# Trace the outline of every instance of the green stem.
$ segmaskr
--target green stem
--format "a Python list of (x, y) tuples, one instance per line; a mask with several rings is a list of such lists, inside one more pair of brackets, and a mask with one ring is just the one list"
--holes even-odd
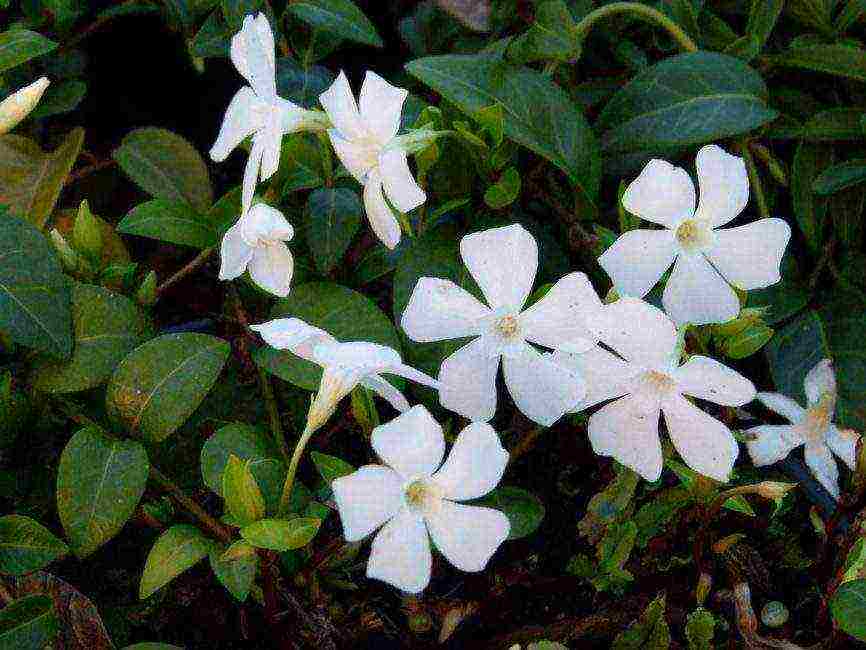
[(257, 365), (258, 374), (260, 386), (269, 417), (272, 435), (286, 461), (290, 460), (290, 454), (283, 430), (280, 416), (276, 399), (270, 379), (264, 369)]
[(769, 218), (770, 216), (768, 205), (759, 174), (753, 157), (746, 141), (739, 142), (738, 148), (745, 162), (751, 188), (755, 197), (759, 213), (762, 218)]
[(284, 485), (280, 505), (280, 514), (284, 515), (288, 513), (294, 481), (298, 465), (308, 443), (317, 429), (312, 428), (308, 425), (304, 430), (296, 445), (295, 449), (289, 462), (289, 466)]
[(644, 21), (653, 23), (665, 29), (684, 51), (695, 52), (699, 49), (693, 40), (673, 21), (659, 11), (649, 6), (634, 2), (615, 2), (596, 9), (583, 18), (577, 26), (577, 30), (580, 35), (585, 37), (595, 23), (604, 18), (617, 13), (630, 13)]

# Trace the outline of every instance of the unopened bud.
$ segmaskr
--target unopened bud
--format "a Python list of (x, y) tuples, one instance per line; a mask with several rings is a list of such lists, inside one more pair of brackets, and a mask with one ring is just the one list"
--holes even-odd
[(797, 487), (797, 483), (792, 483), (772, 481), (764, 481), (756, 485), (756, 493), (763, 498), (771, 500), (781, 500), (788, 492)]
[(66, 272), (73, 273), (78, 267), (78, 256), (62, 235), (57, 229), (52, 229), (49, 234), (50, 239), (58, 255), (61, 265)]
[(702, 572), (699, 578), (698, 584), (696, 588), (696, 599), (698, 606), (703, 606), (706, 601), (706, 599), (709, 594), (712, 587), (712, 577), (709, 573)]
[(43, 76), (34, 82), (5, 98), (0, 104), (0, 135), (7, 133), (20, 123), (37, 105), (50, 82), (48, 78)]
[(139, 304), (143, 306), (151, 306), (156, 302), (157, 292), (157, 280), (155, 272), (151, 270), (146, 275), (136, 294), (136, 299)]

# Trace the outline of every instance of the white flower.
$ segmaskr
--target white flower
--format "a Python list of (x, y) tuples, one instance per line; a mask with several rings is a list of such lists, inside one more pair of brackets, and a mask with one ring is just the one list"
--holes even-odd
[(505, 381), (518, 408), (532, 420), (550, 426), (583, 397), (586, 388), (580, 376), (553, 362), (529, 343), (570, 352), (580, 352), (591, 348), (598, 340), (588, 324), (602, 305), (584, 273), (572, 273), (559, 280), (541, 300), (521, 312), (532, 290), (538, 265), (538, 246), (533, 236), (518, 224), (466, 235), (460, 242), (460, 252), (465, 264), (486, 298), (489, 307), (449, 280), (423, 277), (416, 284), (402, 318), (402, 326), (409, 338), (420, 343), (467, 337), (477, 337), (445, 359), (440, 370), (440, 400), (442, 405), (470, 419), (486, 421), (494, 416), (496, 405), (496, 375), (502, 357)]
[(818, 481), (838, 500), (840, 493), (838, 483), (838, 469), (833, 456), (833, 452), (853, 470), (856, 465), (856, 449), (859, 436), (852, 430), (839, 428), (832, 423), (837, 397), (836, 383), (831, 361), (825, 358), (811, 369), (805, 378), (804, 385), (809, 407), (805, 410), (793, 400), (779, 393), (760, 392), (757, 397), (765, 406), (789, 420), (792, 425), (763, 425), (746, 430), (756, 438), (746, 444), (755, 466), (769, 465), (783, 459), (796, 447), (804, 445), (804, 455), (806, 463)]
[(250, 14), (244, 18), (242, 29), (232, 37), (230, 51), (231, 59), (238, 71), (251, 84), (240, 89), (230, 103), (216, 141), (210, 152), (211, 159), (220, 162), (247, 137), (252, 135), (252, 146), (245, 170), (242, 197), (242, 215), (250, 208), (258, 177), (265, 181), (276, 171), (279, 163), (282, 135), (305, 128), (327, 128), (327, 119), (319, 112), (309, 111), (277, 96), (275, 76), (275, 46), (273, 33), (265, 15), (260, 13), (254, 18)]
[(620, 295), (644, 297), (673, 263), (674, 267), (663, 293), (663, 303), (666, 311), (676, 323), (704, 324), (725, 322), (736, 317), (740, 309), (739, 300), (729, 283), (745, 291), (765, 287), (780, 281), (780, 263), (791, 234), (790, 228), (784, 220), (776, 218), (761, 219), (743, 226), (718, 230), (737, 216), (746, 207), (749, 192), (747, 171), (743, 159), (728, 154), (713, 144), (698, 151), (696, 162), (700, 191), (700, 200), (695, 210), (695, 187), (686, 171), (661, 160), (651, 160), (623, 196), (623, 207), (645, 220), (664, 226), (661, 230), (631, 230), (622, 235), (598, 258)]
[(444, 463), (445, 441), (441, 427), (423, 406), (415, 406), (392, 421), (373, 430), (371, 444), (384, 465), (366, 465), (349, 475), (336, 479), (331, 483), (347, 541), (359, 541), (383, 525), (373, 541), (367, 568), (367, 577), (387, 582), (406, 592), (421, 592), (429, 583), (432, 563), (428, 532), (441, 553), (459, 570), (476, 572), (483, 570), (489, 559), (510, 532), (508, 518), (500, 510), (457, 503), (483, 496), (497, 487), (509, 458), (492, 427), (484, 423), (472, 423), (460, 433)]
[(224, 234), (221, 246), (221, 266), (218, 278), (225, 280), (237, 278), (248, 269), (254, 282), (267, 291), (282, 298), (289, 294), (294, 263), (292, 255), (285, 243), (293, 238), (294, 230), (279, 210), (262, 203), (258, 203), (241, 215), (241, 219)]
[(596, 453), (612, 456), (650, 481), (658, 479), (662, 468), (662, 456), (658, 428), (660, 410), (664, 415), (669, 435), (679, 454), (692, 469), (720, 481), (726, 481), (739, 452), (737, 443), (728, 427), (693, 405), (684, 395), (728, 406), (740, 406), (755, 398), (755, 388), (751, 382), (733, 370), (706, 356), (695, 355), (679, 366), (680, 353), (676, 326), (662, 311), (641, 300), (627, 297), (604, 307), (598, 318), (600, 341), (617, 352), (619, 357), (598, 346), (579, 355), (553, 353), (556, 361), (583, 373), (588, 389), (586, 397), (576, 410), (581, 410), (604, 401), (613, 400), (590, 417), (588, 427), (590, 441)]
[(13, 93), (0, 102), (0, 135), (7, 133), (20, 123), (37, 105), (50, 82), (48, 78), (44, 76)]
[(407, 152), (403, 143), (396, 137), (399, 129), (403, 104), (408, 95), (407, 91), (393, 86), (373, 72), (367, 71), (357, 105), (345, 75), (342, 70), (334, 83), (320, 97), (320, 101), (333, 125), (329, 135), (336, 153), (346, 168), (364, 187), (364, 204), (373, 231), (388, 248), (393, 249), (401, 238), (400, 225), (384, 198), (383, 191), (394, 206), (403, 212), (407, 212), (422, 204), (427, 196), (415, 181), (408, 166)]
[(395, 409), (402, 412), (409, 409), (409, 404), (399, 390), (381, 376), (382, 373), (397, 375), (427, 386), (438, 389), (440, 383), (423, 373), (402, 363), (399, 353), (387, 346), (366, 342), (340, 342), (328, 333), (297, 318), (281, 318), (250, 327), (261, 334), (269, 345), (277, 349), (289, 351), (301, 358), (321, 366), (323, 373), (318, 393), (311, 408), (308, 423), (310, 427), (317, 428), (328, 419), (341, 399), (347, 395), (359, 384), (373, 391), (391, 403)]

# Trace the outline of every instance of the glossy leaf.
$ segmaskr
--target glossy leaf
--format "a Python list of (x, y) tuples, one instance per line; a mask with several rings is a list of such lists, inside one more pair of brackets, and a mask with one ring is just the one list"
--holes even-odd
[(44, 595), (28, 595), (13, 601), (0, 610), (0, 647), (5, 648), (22, 650), (31, 648), (38, 649), (49, 647), (59, 631), (59, 626), (52, 599)]
[(544, 517), (545, 509), (538, 497), (521, 488), (510, 486), (500, 486), (473, 504), (501, 510), (507, 517), (511, 525), (508, 540), (518, 539), (530, 535), (536, 531)]
[(312, 26), (339, 37), (356, 42), (381, 48), (384, 44), (376, 31), (375, 27), (357, 6), (350, 0), (296, 0), (288, 4), (287, 11)]
[(361, 223), (361, 217), (364, 211), (360, 198), (356, 192), (347, 188), (321, 188), (311, 193), (307, 200), (305, 217), (306, 221), (305, 234), (308, 246), (318, 269), (323, 274), (327, 274), (336, 266), (347, 250)]
[(845, 632), (862, 641), (866, 641), (866, 580), (859, 579), (843, 583), (834, 593), (830, 602), (830, 607), (835, 623)]
[(26, 29), (14, 28), (0, 33), (0, 74), (27, 61), (52, 51), (57, 47), (56, 43), (38, 33)]
[(140, 584), (139, 597), (145, 599), (206, 557), (210, 552), (214, 544), (196, 527), (185, 524), (177, 524), (162, 533), (153, 546), (147, 558)]
[(832, 194), (859, 184), (866, 181), (866, 160), (858, 159), (844, 162), (826, 169), (813, 180), (813, 190), (816, 194), (823, 195)]
[(134, 207), (121, 221), (117, 227), (118, 232), (130, 235), (136, 235), (201, 249), (217, 245), (219, 241), (219, 234), (212, 223), (187, 203), (179, 200), (154, 199)]
[(815, 195), (813, 188), (815, 181), (823, 170), (832, 163), (832, 150), (826, 145), (803, 142), (797, 148), (794, 158), (792, 170), (791, 191), (794, 214), (810, 249), (817, 251), (822, 248), (824, 224), (827, 208), (826, 200)]
[(276, 519), (262, 519), (241, 529), (240, 534), (248, 542), (256, 547), (279, 551), (286, 551), (303, 547), (314, 538), (321, 524), (321, 519), (309, 517), (299, 517), (290, 520)]
[(7, 515), (0, 518), (0, 574), (20, 576), (43, 568), (69, 551), (68, 547), (41, 524), (31, 518), (19, 515)]
[(492, 209), (501, 209), (510, 205), (517, 200), (520, 193), (521, 185), (521, 179), (517, 170), (513, 167), (509, 167), (503, 173), (499, 179), (485, 191), (484, 198), (485, 203)]
[(778, 66), (799, 68), (862, 81), (866, 81), (866, 53), (862, 49), (840, 44), (820, 44), (808, 46), (791, 48), (779, 55), (772, 57), (772, 62)]
[(803, 381), (807, 373), (822, 359), (831, 355), (822, 321), (816, 312), (808, 311), (798, 317), (779, 331), (766, 347), (765, 352), (777, 391), (793, 398), (802, 404), (806, 403)]
[[(235, 599), (242, 602), (247, 599), (254, 582), (258, 565), (258, 556), (253, 548), (249, 547), (252, 552), (239, 554), (231, 558), (226, 558), (226, 549), (214, 545), (209, 555), (210, 565), (217, 578)], [(231, 546), (245, 545), (245, 542), (237, 542)]]
[(222, 483), (223, 489), (223, 497), (228, 511), (236, 522), (243, 526), (254, 522), (264, 517), (265, 513), (265, 504), (263, 496), (249, 465), (249, 461), (244, 462), (234, 455), (230, 455), (223, 473)]
[(334, 480), (352, 473), (355, 471), (355, 467), (340, 458), (319, 452), (313, 451), (311, 454), (311, 459), (316, 467), (323, 480), (329, 484)]

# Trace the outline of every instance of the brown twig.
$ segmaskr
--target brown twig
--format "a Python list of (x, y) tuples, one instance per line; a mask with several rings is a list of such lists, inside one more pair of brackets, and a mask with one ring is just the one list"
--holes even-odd
[(106, 160), (98, 161), (86, 166), (82, 167), (77, 170), (70, 173), (66, 178), (64, 182), (64, 186), (68, 186), (81, 179), (95, 172), (112, 167), (118, 163), (113, 159), (108, 159)]
[(175, 483), (153, 466), (151, 464), (150, 473), (150, 478), (160, 485), (181, 505), (201, 523), (204, 528), (205, 528), (224, 543), (231, 543), (233, 537), (230, 531), (210, 515), (194, 501), (185, 495)]
[(204, 249), (191, 261), (161, 284), (156, 287), (156, 299), (158, 300), (164, 292), (176, 283), (194, 271), (204, 263), (211, 255), (214, 251), (216, 247), (210, 247)]

